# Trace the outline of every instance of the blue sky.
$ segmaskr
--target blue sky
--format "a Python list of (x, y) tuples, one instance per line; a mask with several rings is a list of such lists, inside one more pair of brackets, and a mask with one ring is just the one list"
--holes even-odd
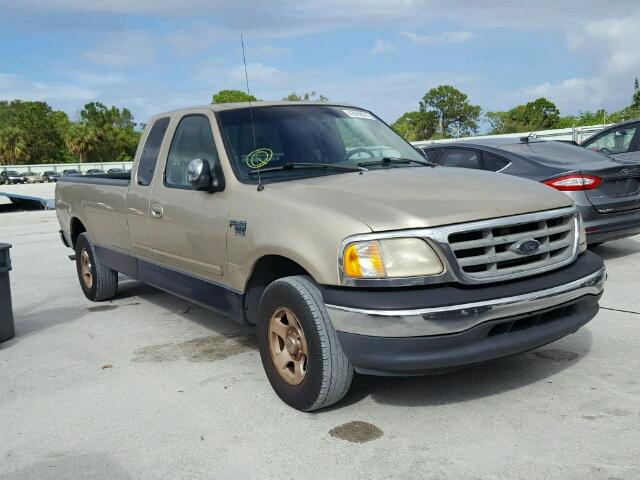
[(485, 111), (505, 109), (544, 95), (558, 105), (563, 114), (574, 114), (583, 109), (618, 109), (630, 103), (633, 80), (640, 72), (640, 1), (595, 2), (580, 0), (521, 2), (516, 1), (408, 0), (309, 0), (271, 2), (256, 0), (217, 1), (205, 0), (114, 0), (107, 2), (76, 0), (0, 0), (0, 99), (42, 99), (74, 116), (85, 102), (96, 101), (130, 108), (139, 122), (160, 111), (209, 102), (212, 92), (226, 88), (245, 89), (239, 34), (244, 34), (252, 93), (262, 99), (279, 99), (292, 91), (317, 91), (336, 101), (354, 103), (371, 109), (391, 122), (404, 112), (417, 109), (419, 100), (427, 89), (445, 83), (458, 87)]

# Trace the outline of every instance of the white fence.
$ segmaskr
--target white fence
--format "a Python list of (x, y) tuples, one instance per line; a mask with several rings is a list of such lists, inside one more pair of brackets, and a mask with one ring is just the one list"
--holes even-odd
[(105, 172), (113, 168), (118, 168), (128, 170), (132, 168), (132, 162), (106, 162), (102, 163), (71, 163), (49, 164), (21, 165), (0, 165), (0, 172), (9, 170), (18, 172), (22, 174), (28, 172), (32, 172), (41, 174), (46, 171), (53, 171), (62, 174), (64, 170), (77, 170), (84, 173), (91, 169), (99, 169)]
[[(612, 124), (599, 124), (601, 125), (584, 126), (559, 129), (545, 130), (535, 131), (536, 138), (546, 140), (566, 140), (581, 143), (594, 134), (611, 125)], [(451, 139), (429, 140), (412, 142), (413, 145), (418, 146), (444, 142), (458, 141), (467, 141), (492, 138), (518, 138), (529, 135), (532, 132), (522, 132), (520, 133), (515, 133), (495, 135), (490, 135), (467, 137), (463, 137), (456, 139)]]

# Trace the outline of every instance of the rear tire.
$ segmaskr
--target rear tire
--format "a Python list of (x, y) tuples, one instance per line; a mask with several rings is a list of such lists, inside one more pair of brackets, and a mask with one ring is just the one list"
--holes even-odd
[(89, 300), (97, 302), (113, 298), (117, 294), (118, 280), (118, 276), (117, 272), (100, 263), (88, 233), (84, 232), (78, 236), (75, 246), (76, 260), (76, 264), (79, 282), (84, 294)]
[(263, 367), (273, 388), (280, 399), (292, 407), (302, 411), (311, 411), (323, 408), (340, 401), (349, 390), (354, 372), (353, 367), (342, 349), (317, 286), (308, 276), (293, 276), (276, 280), (268, 286), (262, 296), (259, 307), (258, 340)]

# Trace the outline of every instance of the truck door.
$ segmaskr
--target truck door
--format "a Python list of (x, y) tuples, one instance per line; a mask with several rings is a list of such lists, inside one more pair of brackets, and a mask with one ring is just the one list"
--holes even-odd
[(131, 249), (137, 253), (146, 253), (150, 247), (149, 214), (149, 200), (151, 192), (151, 184), (156, 168), (158, 158), (170, 120), (169, 116), (152, 120), (151, 126), (147, 131), (147, 135), (142, 149), (131, 173), (131, 179), (127, 197), (127, 220)]
[(194, 158), (208, 161), (213, 172), (219, 159), (212, 131), (213, 113), (207, 110), (196, 113), (190, 113), (176, 119), (177, 123), (166, 155), (163, 160), (164, 170), (156, 172), (150, 199), (150, 239), (154, 258), (170, 268), (226, 284), (226, 235), (230, 196), (228, 190), (214, 193), (194, 189), (187, 180), (187, 166)]

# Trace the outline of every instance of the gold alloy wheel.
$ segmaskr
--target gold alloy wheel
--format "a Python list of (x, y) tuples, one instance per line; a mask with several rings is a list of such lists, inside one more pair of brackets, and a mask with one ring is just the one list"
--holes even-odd
[(272, 362), (280, 376), (290, 385), (299, 385), (304, 379), (306, 374), (308, 361), (308, 352), (307, 345), (303, 330), (295, 314), (289, 309), (285, 307), (278, 307), (269, 321), (269, 346)]
[(83, 248), (80, 255), (80, 261), (82, 281), (87, 289), (91, 289), (93, 285), (92, 265), (87, 250)]

